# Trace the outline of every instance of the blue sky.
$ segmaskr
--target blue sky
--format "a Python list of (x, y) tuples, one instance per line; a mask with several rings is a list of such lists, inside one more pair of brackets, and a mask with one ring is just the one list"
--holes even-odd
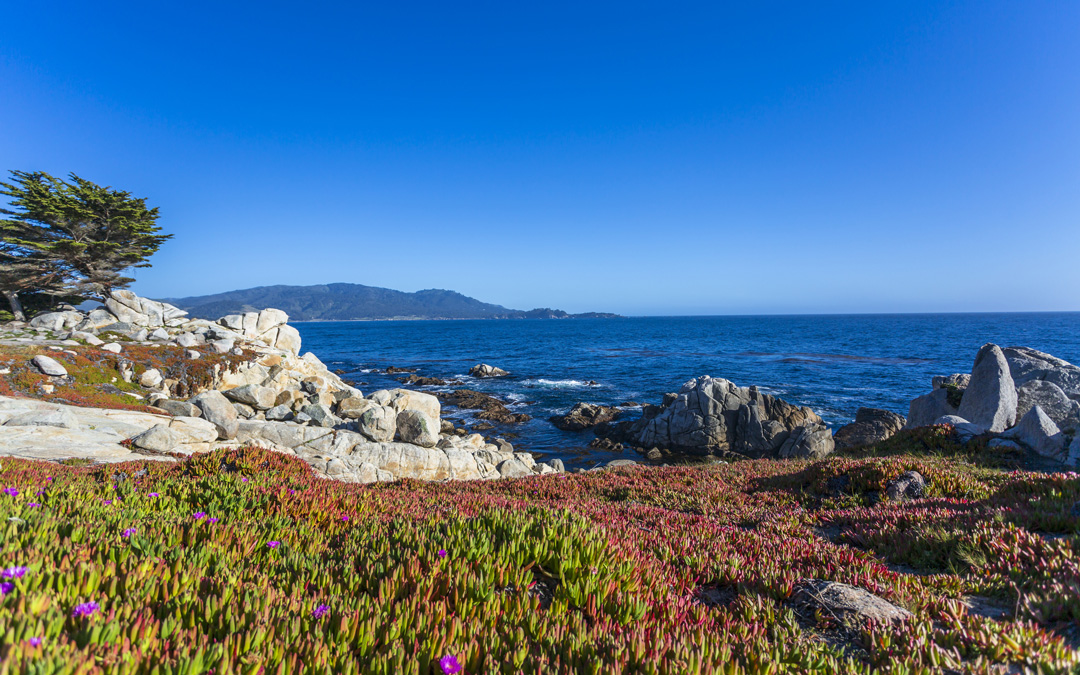
[(138, 276), (135, 291), (157, 297), (202, 294), (261, 285), (351, 282), (401, 289), (448, 288), (514, 308), (545, 306), (636, 314), (1080, 310), (1080, 2), (981, 2), (539, 3), (14, 3), (5, 7), (0, 52), (0, 168), (69, 173), (130, 191), (162, 209), (161, 226), (176, 235)]

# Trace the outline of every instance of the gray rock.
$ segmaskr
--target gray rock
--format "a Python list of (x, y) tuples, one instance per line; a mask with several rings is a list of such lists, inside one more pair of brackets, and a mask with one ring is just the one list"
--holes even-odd
[[(306, 405), (301, 408), (300, 414), (308, 417), (312, 423), (325, 428), (331, 428), (340, 422), (332, 413), (329, 408), (321, 404), (316, 403)], [(300, 419), (298, 414), (297, 419)]]
[(992, 438), (987, 443), (987, 448), (1001, 449), (1009, 451), (1023, 451), (1023, 447), (1015, 441), (1004, 438)]
[(1080, 368), (1064, 360), (1043, 352), (1025, 347), (1009, 347), (1003, 350), (1016, 386), (1035, 380), (1047, 381), (1057, 385), (1071, 398), (1080, 400)]
[(532, 475), (532, 470), (528, 467), (517, 457), (505, 460), (498, 464), (497, 470), (502, 478), (518, 478)]
[(1073, 439), (1068, 447), (1065, 462), (1068, 466), (1076, 467), (1080, 465), (1080, 434), (1077, 434)]
[(1080, 419), (1080, 402), (1070, 399), (1066, 393), (1057, 385), (1051, 382), (1043, 380), (1030, 380), (1018, 387), (1017, 392), (1018, 398), (1017, 415), (1021, 418), (1037, 405), (1062, 429), (1075, 429)]
[(777, 457), (784, 459), (789, 458), (806, 458), (817, 459), (822, 458), (832, 453), (835, 446), (831, 431), (822, 424), (817, 425), (798, 427), (792, 431), (777, 453)]
[(117, 354), (119, 354), (122, 350), (121, 345), (115, 342), (111, 342), (101, 346), (102, 350)]
[(435, 447), (439, 439), (439, 426), (437, 422), (432, 420), (431, 416), (419, 410), (406, 409), (398, 413), (396, 419), (397, 433), (401, 441), (428, 448)]
[(293, 418), (293, 413), (289, 405), (283, 405), (274, 406), (274, 407), (266, 411), (265, 416), (266, 420), (277, 421), (281, 421), (288, 420)]
[(479, 378), (485, 378), (504, 377), (509, 375), (509, 372), (500, 368), (481, 363), (471, 368), (468, 373), (471, 376)]
[(14, 427), (23, 426), (45, 426), (72, 429), (79, 429), (79, 423), (77, 417), (67, 410), (61, 409), (57, 410), (51, 410), (33, 411), (14, 415), (5, 422), (4, 426)]
[(186, 332), (177, 336), (174, 340), (175, 343), (180, 346), (186, 348), (190, 348), (200, 344), (200, 342), (194, 333)]
[(847, 449), (872, 445), (886, 440), (903, 428), (906, 422), (905, 417), (889, 411), (864, 407), (858, 409), (854, 422), (840, 428), (834, 435), (835, 446), (839, 449)]
[(80, 323), (76, 325), (75, 330), (91, 332), (98, 331), (102, 328), (119, 322), (119, 318), (106, 310), (101, 308), (90, 311)]
[(932, 378), (932, 385), (933, 389), (940, 389), (951, 386), (961, 389), (965, 389), (969, 386), (971, 375), (966, 373), (959, 373), (946, 376), (936, 376)]
[(220, 439), (227, 440), (235, 438), (239, 424), (236, 411), (229, 400), (220, 392), (215, 390), (200, 393), (189, 401), (200, 409), (203, 418), (213, 423), (218, 430)]
[(156, 452), (171, 452), (177, 448), (180, 443), (180, 439), (176, 433), (166, 426), (159, 424), (154, 426), (142, 433), (130, 439), (132, 444), (136, 447), (146, 450)]
[(169, 333), (164, 328), (160, 327), (153, 330), (149, 335), (149, 339), (159, 341), (164, 341), (169, 339), (170, 337)]
[(363, 412), (357, 422), (357, 428), (359, 432), (371, 440), (377, 442), (388, 442), (393, 440), (397, 432), (397, 419), (398, 413), (391, 407), (378, 405), (368, 400), (372, 405)]
[(914, 428), (932, 425), (940, 418), (944, 416), (957, 415), (957, 409), (948, 402), (948, 389), (937, 389), (929, 393), (912, 400), (909, 407), (909, 412), (905, 428)]
[(823, 580), (807, 580), (798, 587), (794, 596), (796, 603), (822, 609), (846, 623), (859, 623), (870, 621), (881, 623), (893, 623), (902, 621), (912, 617), (911, 613), (863, 589), (845, 584)]
[(211, 347), (219, 354), (225, 354), (230, 352), (234, 347), (234, 341), (230, 339), (219, 339), (221, 340), (216, 340), (210, 343)]
[(1066, 460), (1066, 441), (1065, 436), (1039, 405), (1035, 405), (1021, 420), (1016, 426), (1003, 433), (1001, 437), (1017, 441), (1040, 455), (1061, 461)]
[(247, 405), (257, 410), (268, 410), (274, 407), (277, 400), (278, 392), (267, 387), (253, 384), (249, 384), (224, 391), (224, 395), (233, 401)]
[(244, 419), (253, 419), (256, 415), (256, 410), (252, 407), (242, 403), (234, 402), (232, 404), (237, 413), (238, 417)]
[(71, 339), (82, 342), (92, 346), (101, 346), (105, 342), (95, 335), (91, 333), (82, 331), (76, 331), (71, 334)]
[(189, 350), (191, 349), (185, 351), (185, 357), (189, 360), (196, 360), (201, 358), (201, 353), (195, 350)]
[(341, 400), (338, 405), (337, 414), (346, 419), (358, 419), (368, 410), (380, 406), (377, 402), (361, 397), (350, 396)]
[(171, 415), (179, 417), (200, 417), (202, 413), (199, 407), (187, 401), (167, 400), (162, 400), (157, 402), (156, 407), (166, 410)]
[(628, 459), (615, 459), (608, 462), (604, 467), (611, 468), (615, 468), (632, 466), (636, 466), (639, 464), (637, 461)]
[(42, 373), (49, 376), (62, 377), (67, 377), (67, 372), (64, 366), (52, 358), (44, 355), (35, 355), (32, 360), (33, 365)]
[(927, 483), (923, 476), (918, 471), (907, 471), (894, 480), (888, 482), (886, 486), (886, 495), (888, 499), (895, 501), (918, 499), (924, 496)]
[(1009, 365), (1002, 351), (997, 345), (987, 344), (982, 347), (976, 357), (969, 386), (965, 390), (962, 402), (956, 414), (975, 424), (987, 427), (990, 432), (1001, 432), (1015, 423), (1017, 408), (1017, 393), (1010, 372)]
[(558, 458), (554, 458), (547, 462), (555, 471), (560, 473), (565, 472), (565, 466), (562, 460)]
[(77, 311), (65, 311), (40, 314), (32, 318), (29, 322), (29, 327), (34, 328), (58, 332), (75, 327), (83, 320), (83, 315)]

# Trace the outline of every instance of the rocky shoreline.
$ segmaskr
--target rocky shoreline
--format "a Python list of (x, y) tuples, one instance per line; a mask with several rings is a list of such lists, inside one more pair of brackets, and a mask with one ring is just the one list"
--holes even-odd
[[(192, 319), (176, 307), (117, 290), (100, 309), (84, 313), (71, 308), (0, 326), (0, 345), (37, 352), (27, 358), (15, 357), (0, 375), (14, 378), (27, 371), (40, 377), (32, 391), (15, 392), (7, 383), (0, 399), (0, 454), (43, 459), (112, 462), (147, 456), (167, 460), (222, 447), (258, 446), (304, 458), (318, 474), (340, 480), (366, 483), (407, 478), (430, 480), (518, 477), (564, 471), (562, 461), (538, 462), (530, 453), (516, 452), (507, 439), (474, 433), (524, 423), (531, 418), (490, 394), (463, 388), (431, 394), (397, 387), (365, 394), (329, 370), (313, 353), (300, 354), (302, 340), (284, 312), (274, 309), (225, 316), (215, 321)], [(934, 377), (932, 392), (911, 402), (908, 417), (889, 411), (860, 407), (854, 422), (832, 431), (814, 411), (728, 380), (706, 376), (694, 378), (656, 404), (643, 404), (640, 418), (626, 419), (629, 402), (616, 405), (582, 402), (550, 422), (563, 431), (592, 433), (588, 446), (610, 451), (634, 450), (649, 463), (684, 462), (687, 458), (754, 459), (816, 458), (881, 442), (905, 428), (948, 424), (962, 442), (981, 442), (996, 450), (1032, 454), (1067, 467), (1080, 463), (1080, 367), (1029, 348), (986, 345), (980, 350), (971, 373)], [(90, 360), (116, 375), (94, 386), (121, 398), (101, 407), (73, 400), (64, 393), (80, 386), (79, 377), (68, 373), (73, 364)], [(459, 384), (415, 374), (414, 369), (388, 368), (386, 372), (413, 386)], [(473, 413), (472, 433), (455, 419), (443, 419), (443, 404)], [(509, 371), (479, 363), (469, 373), (478, 379), (511, 377)], [(615, 459), (610, 465), (633, 464), (631, 459)]]

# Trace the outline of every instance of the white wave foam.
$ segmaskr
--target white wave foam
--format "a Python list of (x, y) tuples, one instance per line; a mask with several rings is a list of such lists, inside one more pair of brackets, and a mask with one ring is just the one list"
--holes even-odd
[(603, 386), (598, 383), (593, 383), (571, 379), (561, 380), (540, 379), (531, 379), (522, 381), (522, 386), (558, 389), (575, 388), (593, 388)]

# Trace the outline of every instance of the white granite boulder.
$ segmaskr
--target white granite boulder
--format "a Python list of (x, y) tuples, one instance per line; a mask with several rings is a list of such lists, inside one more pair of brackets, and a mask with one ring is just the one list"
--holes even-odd
[(986, 344), (979, 351), (976, 357), (969, 385), (966, 389), (956, 414), (972, 423), (984, 426), (990, 431), (998, 433), (1015, 424), (1017, 409), (1017, 394), (1010, 372), (1009, 365), (1001, 349), (995, 344)]

